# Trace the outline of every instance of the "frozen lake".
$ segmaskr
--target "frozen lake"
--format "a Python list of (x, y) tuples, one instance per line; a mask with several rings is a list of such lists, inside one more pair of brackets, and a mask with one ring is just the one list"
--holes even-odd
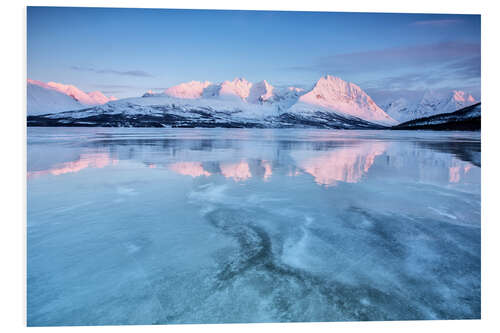
[(57, 128), (28, 128), (27, 233), (27, 318), (29, 326), (263, 322), (442, 319), (480, 318), (480, 133), (306, 130)]

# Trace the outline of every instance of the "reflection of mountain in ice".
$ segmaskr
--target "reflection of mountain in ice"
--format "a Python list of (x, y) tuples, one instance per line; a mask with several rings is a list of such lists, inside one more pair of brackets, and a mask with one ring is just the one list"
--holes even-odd
[(66, 162), (54, 165), (54, 166), (47, 170), (30, 171), (29, 170), (27, 174), (28, 178), (40, 176), (49, 174), (54, 175), (59, 175), (69, 173), (75, 173), (87, 168), (102, 168), (109, 165), (113, 165), (119, 162), (117, 159), (113, 159), (108, 153), (84, 153), (79, 156), (78, 160)]
[[(188, 175), (193, 177), (204, 176), (209, 176), (211, 175), (208, 171), (204, 170), (202, 164), (199, 162), (179, 162), (171, 164), (170, 167), (172, 170), (180, 174), (184, 175)], [(153, 165), (155, 164), (150, 164)]]
[[(306, 151), (298, 151), (291, 154), (296, 162), (293, 166), (294, 172), (287, 173), (288, 176), (296, 176), (302, 173), (306, 173), (313, 176), (317, 184), (322, 185), (335, 185), (337, 181), (353, 183), (358, 182), (361, 178), (369, 169), (374, 162), (375, 157), (383, 153), (387, 144), (381, 143), (370, 144), (363, 143), (360, 144), (337, 149), (331, 152), (319, 154)], [(259, 175), (262, 179), (267, 180), (273, 175), (273, 166), (271, 162), (263, 160), (242, 160), (234, 163), (224, 162), (206, 162), (205, 165), (210, 165), (212, 172), (207, 171), (204, 167), (202, 162), (177, 162), (167, 166), (173, 171), (183, 175), (188, 175), (192, 177), (207, 176), (215, 174), (220, 174), (227, 178), (237, 181), (243, 181), (251, 178), (255, 175)]]
[[(368, 172), (374, 161), (376, 156), (383, 154), (386, 148), (386, 143), (379, 143), (364, 143), (343, 148), (336, 149), (330, 152), (324, 153), (314, 157), (298, 158), (299, 162), (300, 168), (313, 176), (316, 182), (321, 185), (335, 185), (336, 181), (341, 181), (351, 183), (355, 183), (359, 181), (364, 173)], [(299, 154), (304, 152), (300, 151), (292, 155), (296, 159)]]
[(480, 167), (469, 161), (470, 151), (480, 151), (479, 135), (467, 133), (350, 132), (297, 130), (289, 131), (202, 130), (72, 129), (28, 129), (28, 231), (28, 325), (142, 324), (434, 319), (480, 318)]

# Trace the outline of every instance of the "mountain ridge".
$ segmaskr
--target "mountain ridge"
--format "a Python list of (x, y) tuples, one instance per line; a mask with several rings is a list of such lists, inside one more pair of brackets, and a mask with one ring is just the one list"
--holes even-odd
[[(49, 113), (54, 110), (56, 112), (67, 111), (90, 106), (100, 105), (117, 100), (114, 96), (107, 96), (99, 91), (85, 92), (73, 85), (59, 83), (51, 81), (46, 83), (38, 80), (27, 79), (27, 95), (28, 114), (38, 114)], [(75, 102), (71, 102), (68, 98), (72, 99)], [(67, 98), (60, 95), (68, 96)]]
[[(274, 87), (266, 80), (253, 83), (241, 77), (216, 83), (208, 81), (191, 81), (172, 86), (159, 93), (147, 92), (141, 96), (112, 101), (100, 92), (87, 93), (87, 96), (96, 99), (99, 104), (94, 106), (78, 102), (79, 91), (73, 94), (76, 87), (67, 85), (61, 88), (78, 103), (73, 109), (65, 108), (64, 113), (56, 112), (48, 113), (42, 117), (28, 119), (29, 126), (59, 126), (63, 124), (79, 126), (86, 124), (90, 126), (141, 126), (204, 127), (298, 127), (343, 128), (386, 128), (396, 125), (397, 121), (376, 104), (370, 96), (356, 84), (345, 81), (335, 76), (324, 75), (309, 90), (291, 86)], [(464, 92), (453, 91), (453, 100), (463, 103), (472, 100)], [(431, 104), (436, 98), (429, 92), (422, 98), (430, 104), (451, 106), (450, 101)], [(44, 84), (54, 91), (56, 85)], [(402, 98), (398, 103), (404, 105)]]
[(481, 103), (476, 103), (450, 113), (443, 113), (434, 115), (411, 120), (392, 127), (391, 129), (398, 130), (471, 130), (473, 131), (481, 129)]
[(477, 103), (476, 99), (469, 93), (459, 90), (452, 90), (443, 92), (439, 92), (431, 90), (427, 90), (420, 99), (412, 102), (406, 98), (400, 97), (391, 102), (385, 104), (384, 109), (389, 115), (400, 122), (405, 122), (411, 120), (443, 113), (448, 113), (456, 111), (464, 107)]
[(307, 90), (291, 86), (279, 88), (274, 87), (265, 80), (254, 83), (250, 82), (244, 78), (238, 77), (231, 81), (227, 80), (217, 84), (206, 81), (192, 81), (167, 88), (163, 93), (153, 94), (150, 90), (142, 97), (165, 96), (190, 100), (203, 99), (217, 99), (231, 103), (242, 103), (251, 105), (274, 106), (277, 113), (288, 112), (297, 113), (322, 111), (323, 113), (332, 112), (347, 117), (353, 117), (362, 119), (366, 121), (384, 125), (393, 125), (397, 122), (384, 112), (359, 86), (330, 75), (326, 75), (318, 80), (311, 90)]

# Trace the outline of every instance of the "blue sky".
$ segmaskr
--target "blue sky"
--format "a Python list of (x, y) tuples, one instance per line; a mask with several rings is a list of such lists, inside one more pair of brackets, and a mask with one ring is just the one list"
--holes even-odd
[(472, 15), (294, 12), (179, 10), (58, 7), (28, 7), (27, 24), (28, 78), (43, 81), (53, 81), (75, 85), (86, 91), (98, 90), (119, 97), (137, 96), (149, 89), (162, 89), (182, 82), (194, 80), (207, 80), (215, 82), (241, 77), (255, 82), (266, 78), (272, 85), (311, 85), (322, 75), (331, 74), (355, 83), (379, 99), (387, 95), (409, 94), (426, 89), (450, 88), (467, 90), (480, 95), (480, 15)]

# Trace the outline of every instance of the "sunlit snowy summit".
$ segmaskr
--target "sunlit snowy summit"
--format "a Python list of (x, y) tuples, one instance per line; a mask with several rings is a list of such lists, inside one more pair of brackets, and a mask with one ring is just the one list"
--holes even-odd
[(100, 105), (117, 99), (112, 96), (107, 97), (101, 91), (95, 91), (87, 93), (72, 85), (68, 85), (60, 83), (52, 82), (45, 83), (40, 81), (28, 79), (27, 84), (27, 110), (28, 115), (36, 115), (80, 109), (89, 106)]

